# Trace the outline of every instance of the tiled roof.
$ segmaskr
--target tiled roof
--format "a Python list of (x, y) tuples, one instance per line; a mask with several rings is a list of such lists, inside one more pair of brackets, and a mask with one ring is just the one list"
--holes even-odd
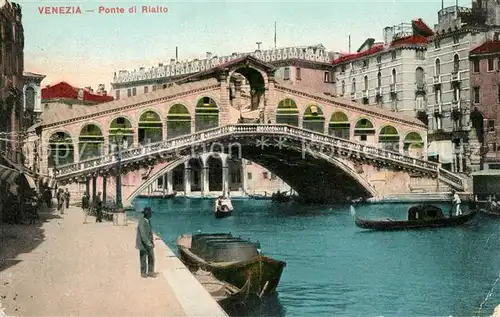
[(472, 55), (487, 54), (496, 53), (500, 53), (500, 41), (491, 41), (491, 40), (485, 42), (472, 50), (471, 50), (470, 54)]
[(341, 56), (338, 58), (333, 60), (332, 64), (335, 65), (343, 63), (363, 57), (379, 52), (384, 50), (384, 45), (376, 45), (362, 52), (358, 53), (349, 54)]
[(427, 38), (423, 36), (419, 35), (410, 35), (412, 36), (403, 37), (392, 42), (390, 46), (391, 47), (406, 45), (413, 46), (426, 46), (428, 42)]
[[(48, 87), (42, 89), (41, 95), (42, 99), (78, 99), (78, 88), (76, 88), (64, 81), (55, 85)], [(88, 91), (88, 89), (83, 89), (83, 101), (90, 101), (99, 103), (112, 101), (114, 98), (110, 96), (95, 94)]]
[(435, 33), (433, 31), (429, 26), (428, 28), (427, 24), (420, 18), (417, 19), (412, 21), (413, 26), (415, 30), (413, 32), (424, 36), (431, 36)]
[[(91, 106), (85, 105), (73, 105), (69, 106), (60, 102), (54, 103), (50, 103), (48, 107), (43, 110), (42, 117), (43, 126), (66, 121), (66, 120), (84, 118), (85, 116), (102, 113), (107, 111), (114, 110), (118, 113), (124, 108), (135, 104), (139, 104), (146, 101), (153, 101), (156, 99), (160, 99), (184, 92), (214, 85), (219, 83), (217, 79), (212, 78), (196, 82), (192, 82), (179, 85), (175, 85), (169, 88), (162, 89), (132, 97), (112, 101)], [(141, 108), (141, 105), (136, 106)]]

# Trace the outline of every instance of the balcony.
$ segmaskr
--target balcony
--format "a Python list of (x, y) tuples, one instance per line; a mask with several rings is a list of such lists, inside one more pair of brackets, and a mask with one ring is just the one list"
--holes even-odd
[(459, 72), (457, 71), (453, 71), (451, 77), (452, 85), (457, 86), (461, 85), (460, 84), (461, 76)]
[(396, 84), (392, 83), (394, 84), (390, 84), (390, 92), (391, 94), (395, 94), (396, 92)]
[(366, 89), (362, 91), (362, 98), (368, 98), (369, 96), (368, 89)]
[(375, 90), (375, 95), (377, 96), (381, 96), (382, 94), (382, 88), (380, 87), (376, 87)]
[(416, 84), (416, 92), (419, 93), (425, 93), (426, 91), (426, 87), (425, 83), (421, 82), (420, 82)]
[(441, 77), (443, 76), (439, 75), (436, 75), (438, 76), (434, 76), (433, 79), (433, 85), (441, 85), (442, 78)]
[(440, 116), (441, 118), (442, 114), (442, 105), (440, 101), (438, 104), (434, 105), (434, 115), (436, 116)]

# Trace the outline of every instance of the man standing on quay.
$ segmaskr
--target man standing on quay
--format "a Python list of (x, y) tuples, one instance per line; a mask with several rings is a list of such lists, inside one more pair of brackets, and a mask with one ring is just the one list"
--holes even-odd
[(156, 277), (157, 274), (154, 271), (154, 245), (152, 229), (150, 219), (152, 215), (152, 211), (150, 207), (145, 207), (143, 211), (143, 215), (139, 219), (137, 230), (136, 243), (136, 247), (139, 251), (140, 255), (140, 263), (141, 275), (143, 278), (148, 277)]

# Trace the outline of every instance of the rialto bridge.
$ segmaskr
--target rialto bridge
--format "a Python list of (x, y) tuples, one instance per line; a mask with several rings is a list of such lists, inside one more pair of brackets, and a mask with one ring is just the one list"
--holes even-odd
[[(41, 173), (54, 173), (60, 184), (67, 186), (76, 194), (92, 188), (92, 192), (106, 190), (108, 199), (113, 197), (119, 156), (124, 202), (129, 203), (138, 194), (160, 179), (167, 190), (180, 190), (187, 193), (192, 189), (193, 169), (198, 168), (202, 194), (211, 191), (208, 182), (214, 165), (218, 166), (219, 191), (230, 191), (229, 176), (232, 168), (243, 174), (240, 162), (242, 158), (262, 165), (285, 181), (302, 196), (314, 201), (341, 200), (346, 197), (370, 197), (390, 194), (453, 188), (464, 190), (466, 185), (463, 179), (426, 160), (427, 137), (425, 125), (416, 119), (371, 106), (359, 105), (350, 101), (291, 86), (274, 78), (275, 68), (254, 58), (247, 56), (182, 79), (163, 89), (142, 95), (93, 106), (84, 106), (56, 104), (44, 109), (42, 126), (36, 132), (40, 139)], [(248, 103), (254, 115), (259, 123), (241, 123), (242, 107)], [(240, 93), (238, 81), (242, 75), (247, 79), (252, 90), (250, 97)], [(218, 156), (213, 152), (222, 152), (226, 154)]]

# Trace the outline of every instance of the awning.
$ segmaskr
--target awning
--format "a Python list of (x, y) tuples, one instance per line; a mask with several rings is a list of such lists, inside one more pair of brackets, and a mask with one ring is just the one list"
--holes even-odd
[(432, 141), (428, 147), (428, 151), (427, 149), (428, 154), (426, 154), (430, 157), (431, 156), (435, 156), (439, 155), (438, 150), (438, 146), (436, 142), (434, 141)]
[(16, 183), (17, 178), (22, 174), (19, 171), (15, 170), (3, 165), (0, 165), (0, 181), (2, 181), (8, 184), (9, 190), (12, 194), (17, 195), (18, 193), (17, 189), (18, 187)]
[(57, 183), (56, 179), (54, 177), (43, 175), (40, 176), (41, 182), (42, 184), (46, 184), (48, 188), (52, 188), (53, 189), (56, 187)]
[(452, 142), (448, 140), (449, 141), (439, 141), (439, 161), (442, 163), (452, 163), (453, 159), (453, 147)]

